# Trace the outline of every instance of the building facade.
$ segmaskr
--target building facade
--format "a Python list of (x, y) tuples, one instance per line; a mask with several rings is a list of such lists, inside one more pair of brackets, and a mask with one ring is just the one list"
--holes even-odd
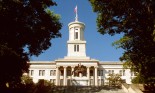
[(36, 84), (39, 80), (43, 80), (42, 79), (50, 81), (52, 83), (53, 83), (58, 86), (70, 86), (74, 85), (87, 86), (100, 86), (104, 85), (108, 82), (107, 78), (109, 77), (108, 75), (113, 73), (118, 74), (120, 74), (122, 79), (125, 80), (126, 83), (130, 84), (131, 82), (131, 80), (134, 76), (132, 72), (128, 69), (123, 69), (123, 63), (121, 62), (107, 62), (109, 61), (102, 62), (98, 60), (94, 59), (89, 58), (91, 57), (86, 56), (86, 42), (84, 38), (84, 33), (85, 25), (83, 22), (79, 22), (76, 17), (75, 21), (68, 24), (69, 30), (69, 39), (67, 42), (67, 50), (68, 48), (67, 56), (63, 57), (65, 58), (54, 60), (56, 61), (31, 61), (29, 62), (30, 66), (29, 71), (29, 75), (33, 80)]

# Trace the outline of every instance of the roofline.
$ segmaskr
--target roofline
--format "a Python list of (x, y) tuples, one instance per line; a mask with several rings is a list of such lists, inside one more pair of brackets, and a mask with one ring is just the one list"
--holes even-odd
[(99, 63), (102, 65), (123, 65), (124, 63), (125, 62), (117, 61), (104, 61), (103, 63), (103, 61)]
[(44, 65), (51, 64), (57, 64), (53, 61), (28, 61), (30, 62), (26, 62), (31, 65), (32, 64), (38, 65), (38, 64), (42, 65), (43, 63)]
[(58, 62), (69, 62), (67, 61), (76, 62), (81, 62), (81, 61), (85, 63), (86, 62), (96, 62), (101, 65), (122, 65), (125, 63), (121, 61), (100, 61), (95, 59), (87, 60), (83, 60), (79, 59), (81, 60), (77, 59), (76, 60), (74, 59), (69, 59), (71, 60), (65, 59), (66, 60), (62, 59), (57, 59), (59, 60), (51, 61), (30, 61), (26, 63), (31, 64), (56, 64)]

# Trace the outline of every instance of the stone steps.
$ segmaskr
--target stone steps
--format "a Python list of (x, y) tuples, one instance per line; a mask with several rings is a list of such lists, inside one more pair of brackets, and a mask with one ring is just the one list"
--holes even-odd
[(60, 86), (58, 87), (53, 88), (52, 92), (53, 91), (52, 93), (125, 93), (122, 89), (114, 88), (102, 87), (98, 87), (84, 86), (65, 86), (67, 87), (61, 86), (63, 87)]

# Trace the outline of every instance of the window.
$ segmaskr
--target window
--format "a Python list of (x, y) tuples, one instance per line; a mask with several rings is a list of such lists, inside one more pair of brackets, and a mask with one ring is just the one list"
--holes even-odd
[(125, 70), (123, 70), (123, 76), (125, 76)]
[(121, 76), (125, 76), (125, 70), (120, 70), (119, 73)]
[(108, 73), (111, 74), (111, 70), (108, 70)]
[(98, 76), (103, 76), (103, 70), (98, 70)]
[(34, 75), (34, 70), (29, 70), (29, 75), (32, 76)]
[(112, 74), (114, 74), (114, 70), (112, 70)]
[(79, 52), (79, 45), (74, 45), (74, 52)]
[(75, 39), (78, 39), (78, 32), (75, 32)]
[(114, 70), (109, 70), (108, 73), (110, 74), (114, 74)]
[(53, 74), (55, 77), (56, 73), (56, 70), (54, 70)]
[(56, 70), (50, 70), (50, 76), (55, 76), (56, 74)]
[(74, 52), (76, 52), (76, 45), (74, 45)]
[(71, 70), (67, 70), (67, 76), (71, 76)]
[(96, 71), (98, 72), (98, 76), (100, 76), (100, 70)]
[(79, 45), (77, 45), (77, 52), (79, 52)]
[(39, 70), (39, 76), (45, 76), (45, 70)]
[(122, 70), (119, 70), (119, 73), (122, 77)]
[(53, 76), (53, 70), (50, 70), (50, 76)]
[(100, 70), (100, 75), (103, 76), (103, 70)]
[(78, 28), (74, 28), (74, 32), (75, 30), (74, 35), (74, 39), (78, 39), (79, 37), (78, 29), (79, 30)]
[(63, 76), (64, 75), (64, 71), (62, 70), (60, 70), (60, 75)]
[(55, 79), (50, 79), (50, 83), (51, 83), (55, 85), (56, 81)]
[(90, 70), (90, 76), (93, 76), (93, 70)]

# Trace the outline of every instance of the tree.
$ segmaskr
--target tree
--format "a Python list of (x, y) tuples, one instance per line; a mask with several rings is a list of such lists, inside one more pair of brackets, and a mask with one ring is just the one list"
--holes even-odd
[(114, 87), (118, 86), (116, 87), (121, 87), (121, 83), (122, 79), (121, 80), (121, 75), (117, 74), (113, 74), (115, 73), (107, 75), (110, 77), (106, 78), (109, 80), (109, 86), (116, 86)]
[(97, 20), (98, 31), (102, 34), (110, 34), (111, 36), (122, 33), (123, 37), (119, 40), (113, 43), (118, 47), (116, 48), (120, 48), (124, 49), (124, 53), (122, 57), (120, 57), (121, 62), (122, 61), (126, 61), (125, 65), (126, 64), (133, 70), (139, 73), (140, 77), (145, 79), (144, 80), (143, 84), (144, 83), (148, 85), (155, 83), (155, 71), (154, 73), (155, 67), (155, 17), (155, 1), (153, 0), (89, 0), (91, 3), (93, 7), (94, 13), (95, 11), (98, 15)]
[(36, 85), (35, 89), (33, 93), (49, 93), (53, 92), (54, 86), (52, 83), (46, 80), (40, 80)]
[[(27, 73), (24, 73), (21, 78), (21, 82), (20, 87), (16, 90), (18, 91), (14, 91), (14, 93), (34, 93), (34, 92), (36, 85), (33, 81), (34, 80), (30, 77), (29, 76)], [(13, 92), (12, 90), (11, 92)]]
[(145, 81), (138, 75), (137, 76), (133, 78), (131, 82), (135, 84), (141, 84)]
[(0, 88), (6, 88), (6, 83), (9, 88), (11, 84), (13, 86), (14, 86), (21, 80), (20, 77), (22, 76), (23, 72), (27, 72), (29, 67), (27, 63), (32, 55), (38, 56), (40, 54), (51, 46), (51, 42), (50, 41), (54, 38), (56, 38), (61, 37), (61, 33), (58, 31), (60, 30), (62, 26), (58, 19), (60, 19), (59, 15), (55, 14), (51, 11), (49, 9), (50, 6), (53, 6), (57, 4), (51, 0), (0, 0), (0, 52), (0, 61), (1, 59), (0, 71), (1, 75), (0, 76)]

